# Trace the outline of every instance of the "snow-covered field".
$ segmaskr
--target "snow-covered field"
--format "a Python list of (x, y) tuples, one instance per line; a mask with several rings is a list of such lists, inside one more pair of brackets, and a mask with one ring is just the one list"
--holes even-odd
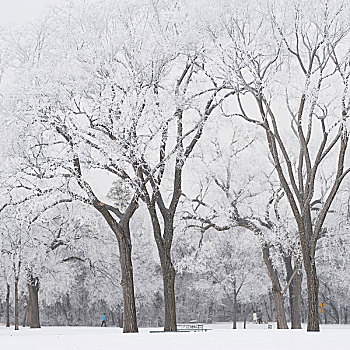
[(195, 350), (213, 349), (218, 350), (232, 349), (253, 350), (301, 350), (305, 349), (312, 350), (343, 350), (350, 348), (350, 327), (332, 326), (323, 327), (320, 333), (308, 333), (304, 330), (285, 330), (245, 329), (231, 330), (227, 324), (220, 324), (207, 326), (213, 330), (203, 333), (149, 333), (149, 329), (141, 329), (139, 334), (123, 334), (120, 328), (76, 327), (45, 327), (41, 329), (33, 330), (26, 328), (16, 332), (11, 328), (0, 327), (0, 349), (53, 350), (59, 349), (64, 350), (109, 350), (113, 349), (134, 350), (184, 350), (188, 349)]

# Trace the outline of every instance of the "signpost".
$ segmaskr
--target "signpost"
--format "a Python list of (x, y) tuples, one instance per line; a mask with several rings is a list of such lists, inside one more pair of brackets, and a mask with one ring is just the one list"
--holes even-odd
[(321, 310), (320, 309), (321, 313), (324, 313), (325, 306), (326, 306), (324, 302), (321, 302), (320, 306)]

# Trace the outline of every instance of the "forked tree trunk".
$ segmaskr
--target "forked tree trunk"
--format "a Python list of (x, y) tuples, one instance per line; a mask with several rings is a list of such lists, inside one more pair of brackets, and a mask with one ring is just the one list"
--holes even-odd
[(28, 288), (29, 294), (28, 307), (30, 311), (29, 312), (30, 316), (29, 321), (30, 328), (41, 328), (40, 324), (39, 303), (38, 295), (39, 291), (39, 280), (37, 277), (33, 277), (33, 275), (30, 275), (29, 278)]
[[(82, 174), (79, 156), (74, 153), (73, 158), (74, 166), (79, 184), (84, 189), (89, 188), (88, 192), (92, 201), (93, 206), (103, 217), (117, 238), (120, 257), (120, 264), (122, 276), (123, 304), (123, 332), (126, 333), (138, 332), (134, 290), (133, 271), (131, 255), (132, 248), (129, 225), (130, 219), (138, 208), (137, 197), (133, 197), (126, 210), (123, 214), (121, 211), (116, 208), (99, 201), (89, 185), (82, 180)], [(64, 128), (57, 127), (57, 131), (71, 144), (73, 144), (72, 137), (68, 134)], [(111, 213), (113, 212), (119, 219), (119, 223)]]
[(119, 225), (103, 203), (95, 203), (94, 206), (102, 215), (114, 233), (117, 239), (120, 257), (120, 264), (122, 276), (121, 284), (123, 293), (123, 333), (133, 333), (138, 332), (134, 288), (133, 273), (132, 256), (131, 258), (132, 249), (129, 222), (133, 214), (138, 206), (136, 202), (132, 202), (127, 210), (127, 214), (122, 214)]
[(10, 327), (10, 286), (7, 282), (7, 286), (6, 301), (6, 327)]
[(175, 282), (176, 272), (173, 266), (171, 261), (165, 257), (162, 262), (163, 281), (164, 291), (164, 300), (165, 314), (164, 327), (164, 331), (177, 331), (176, 314), (175, 289)]
[(16, 278), (15, 281), (14, 289), (15, 291), (15, 330), (19, 330), (19, 306), (18, 289), (18, 278)]

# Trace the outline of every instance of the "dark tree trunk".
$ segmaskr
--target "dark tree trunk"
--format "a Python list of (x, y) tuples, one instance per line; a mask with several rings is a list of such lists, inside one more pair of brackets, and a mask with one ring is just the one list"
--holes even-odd
[(291, 317), (291, 328), (294, 329), (300, 329), (302, 328), (301, 323), (301, 318), (302, 308), (301, 304), (302, 296), (301, 298), (302, 286), (302, 275), (301, 273), (297, 273), (294, 278), (293, 285), (293, 307)]
[(38, 295), (39, 291), (39, 280), (37, 277), (33, 277), (33, 275), (30, 275), (29, 278), (28, 288), (29, 294), (29, 300), (28, 304), (30, 311), (30, 315), (29, 322), (30, 328), (41, 328), (40, 324), (39, 303)]
[(304, 257), (304, 265), (306, 276), (307, 287), (308, 299), (307, 311), (308, 316), (307, 325), (307, 331), (319, 331), (319, 318), (318, 307), (319, 301), (318, 297), (319, 289), (319, 283), (316, 271), (314, 257), (307, 256), (309, 257)]
[(272, 292), (276, 310), (276, 314), (277, 326), (278, 329), (288, 329), (284, 306), (284, 300), (283, 295), (281, 292), (281, 288), (277, 272), (273, 266), (269, 253), (269, 248), (266, 244), (263, 247), (263, 258), (268, 271), (268, 274), (271, 280), (272, 284)]
[(307, 314), (307, 307), (306, 307), (304, 298), (302, 296), (301, 301), (302, 310), (301, 317), (301, 322), (304, 323), (306, 322)]
[[(333, 319), (333, 323), (339, 324), (340, 322), (340, 316), (338, 311), (336, 307), (333, 302), (332, 302), (330, 298), (329, 301), (326, 303), (328, 304), (327, 306), (329, 311), (331, 310), (334, 312), (329, 312), (330, 317)], [(326, 300), (326, 298), (323, 299)]]
[(24, 308), (23, 324), (21, 325), (24, 327), (26, 327), (27, 321), (27, 314), (28, 310), (28, 306), (27, 304)]
[(115, 326), (115, 320), (114, 313), (115, 312), (111, 311), (111, 318), (112, 326)]
[(6, 327), (10, 327), (10, 286), (11, 285), (7, 284), (6, 302)]
[(156, 242), (162, 270), (164, 294), (164, 308), (165, 314), (164, 327), (164, 331), (177, 331), (176, 311), (175, 290), (175, 282), (176, 272), (173, 266), (171, 258), (171, 250), (173, 234), (173, 215), (167, 210), (163, 208), (166, 212), (163, 217), (164, 221), (164, 232), (163, 236), (154, 201), (147, 200), (147, 204), (152, 224), (154, 237)]
[(315, 259), (315, 250), (317, 241), (311, 241), (315, 234), (312, 224), (311, 213), (310, 206), (307, 206), (305, 212), (303, 219), (303, 227), (301, 227), (299, 233), (302, 250), (304, 270), (305, 270), (306, 278), (308, 300), (307, 309), (307, 331), (319, 331), (319, 313), (318, 309), (319, 305), (319, 283), (317, 275)]
[(269, 302), (271, 317), (270, 316), (270, 321), (273, 321), (274, 312), (273, 307), (274, 302), (273, 299), (272, 291), (269, 291)]
[[(284, 258), (285, 265), (287, 274), (287, 283), (293, 278), (292, 280), (289, 285), (289, 295), (291, 318), (291, 329), (301, 329), (301, 289), (302, 275), (297, 272), (293, 277), (293, 273), (294, 273), (291, 261), (292, 261), (291, 256), (289, 256)], [(294, 269), (299, 267), (295, 263)]]
[(288, 327), (285, 314), (283, 293), (282, 295), (280, 289), (274, 286), (273, 285), (272, 290), (276, 311), (277, 330), (278, 329), (288, 329)]
[(121, 328), (123, 328), (123, 311), (120, 304), (118, 304), (117, 307), (116, 316), (117, 314), (117, 326)]
[(16, 278), (15, 281), (14, 290), (15, 288), (15, 330), (19, 330), (19, 305), (18, 288), (18, 278)]
[(243, 310), (243, 328), (246, 329), (247, 318), (249, 313), (253, 311), (253, 307), (247, 307), (246, 303), (245, 305), (244, 303)]
[(347, 324), (348, 322), (348, 308), (346, 305), (344, 308), (344, 323)]
[(138, 206), (137, 202), (134, 201), (130, 203), (128, 208), (124, 214), (119, 214), (120, 218), (120, 222), (118, 223), (111, 214), (104, 203), (95, 202), (94, 206), (102, 215), (114, 233), (117, 239), (119, 249), (120, 259), (119, 257), (122, 276), (121, 284), (123, 293), (123, 333), (133, 333), (138, 332), (136, 309), (135, 300), (133, 274), (132, 255), (132, 248), (129, 224), (131, 218)]
[(237, 290), (235, 286), (234, 290), (233, 303), (233, 329), (237, 329)]
[(28, 313), (29, 308), (28, 301), (29, 303), (27, 296), (24, 295), (23, 302), (24, 300), (24, 308), (23, 323), (23, 327), (26, 327), (28, 321), (28, 317), (29, 311)]
[(214, 315), (214, 303), (215, 302), (211, 301), (209, 306), (208, 313), (208, 323), (211, 323), (209, 324), (213, 323)]
[(131, 244), (122, 239), (119, 243), (120, 258), (120, 262), (122, 275), (122, 282), (121, 282), (123, 293), (123, 333), (131, 333), (138, 332), (135, 299), (134, 294), (133, 267), (132, 268), (131, 252)]
[(163, 280), (164, 292), (164, 302), (165, 314), (164, 327), (164, 331), (177, 331), (176, 314), (175, 289), (175, 282), (176, 272), (173, 266), (171, 261), (165, 257), (162, 263)]

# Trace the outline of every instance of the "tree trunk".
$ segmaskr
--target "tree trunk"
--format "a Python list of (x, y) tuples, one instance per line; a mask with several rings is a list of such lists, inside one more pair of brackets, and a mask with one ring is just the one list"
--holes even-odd
[[(291, 318), (291, 329), (301, 329), (301, 290), (302, 274), (296, 273), (293, 278), (289, 286), (289, 295)], [(287, 284), (292, 277), (294, 272), (291, 261), (292, 261), (291, 256), (289, 256), (284, 258), (285, 265), (287, 274)], [(299, 267), (295, 262), (294, 269)]]
[(304, 257), (304, 265), (306, 276), (307, 287), (308, 297), (308, 303), (307, 307), (308, 313), (307, 327), (307, 331), (319, 331), (319, 319), (318, 306), (319, 302), (318, 298), (319, 288), (319, 283), (316, 271), (314, 257), (307, 256), (309, 257)]
[(37, 277), (33, 277), (33, 275), (30, 275), (29, 278), (28, 288), (29, 294), (29, 301), (28, 303), (30, 316), (29, 321), (30, 328), (41, 328), (40, 324), (39, 303), (38, 297), (39, 287), (39, 280)]
[(306, 323), (307, 313), (307, 306), (305, 304), (305, 300), (302, 296), (301, 301), (302, 310), (301, 317), (301, 321), (302, 323)]
[(348, 322), (348, 308), (346, 305), (344, 308), (344, 323), (347, 324)]
[(115, 321), (114, 312), (112, 311), (109, 313), (111, 314), (111, 318), (112, 326), (115, 326)]
[(285, 314), (284, 304), (284, 300), (283, 293), (282, 295), (280, 289), (276, 289), (273, 285), (272, 291), (276, 310), (277, 329), (288, 329), (288, 327)]
[(171, 250), (173, 233), (174, 229), (173, 222), (174, 216), (173, 214), (163, 217), (164, 221), (164, 232), (163, 236), (164, 238), (162, 247), (159, 253), (162, 269), (163, 274), (164, 296), (165, 319), (164, 322), (164, 331), (177, 331), (176, 307), (175, 292), (175, 282), (176, 272), (171, 259)]
[(121, 269), (122, 275), (122, 282), (121, 282), (123, 293), (123, 333), (129, 333), (138, 332), (135, 299), (134, 294), (133, 267), (132, 268), (131, 252), (131, 244), (126, 243), (126, 239), (121, 239), (123, 240), (119, 240), (120, 262)]
[(297, 273), (294, 278), (293, 285), (293, 307), (291, 311), (292, 312), (291, 317), (291, 328), (294, 329), (300, 329), (302, 328), (301, 323), (301, 315), (302, 309), (301, 302), (302, 296), (301, 298), (302, 286), (302, 274)]
[(6, 327), (10, 327), (10, 286), (7, 282), (7, 286), (6, 303)]
[(274, 312), (273, 307), (274, 302), (273, 299), (272, 291), (269, 291), (269, 303), (270, 313), (271, 317), (270, 315), (270, 320), (268, 321), (273, 321)]
[(131, 218), (138, 206), (136, 202), (132, 202), (127, 210), (128, 214), (123, 214), (119, 224), (117, 222), (111, 214), (105, 207), (105, 204), (95, 203), (94, 206), (102, 215), (114, 233), (117, 239), (120, 257), (119, 258), (122, 276), (121, 284), (123, 293), (123, 333), (131, 333), (138, 332), (135, 299), (134, 289), (133, 272), (132, 257), (131, 259), (132, 248), (129, 224)]
[(174, 215), (167, 212), (168, 215), (163, 215), (164, 225), (164, 232), (163, 236), (154, 201), (147, 204), (152, 224), (154, 237), (156, 242), (161, 265), (163, 278), (165, 319), (164, 322), (164, 331), (177, 331), (176, 311), (175, 290), (175, 281), (176, 273), (171, 260), (171, 251), (173, 232), (174, 229), (173, 224)]
[(119, 323), (119, 327), (122, 328), (123, 328), (123, 311), (121, 311), (119, 315), (118, 321)]
[(284, 301), (283, 294), (281, 294), (281, 288), (277, 272), (274, 268), (269, 254), (269, 247), (265, 244), (262, 249), (263, 251), (263, 258), (266, 266), (268, 270), (268, 274), (271, 280), (272, 284), (272, 292), (276, 310), (276, 314), (277, 326), (278, 329), (288, 329), (284, 306)]
[(14, 285), (15, 293), (15, 330), (19, 330), (19, 306), (18, 289), (18, 278), (16, 278), (15, 281), (15, 287)]
[(208, 323), (211, 323), (209, 324), (213, 323), (214, 307), (214, 303), (215, 302), (211, 301), (209, 306), (208, 313)]
[(176, 272), (170, 260), (171, 259), (163, 258), (162, 266), (163, 278), (164, 294), (165, 312), (164, 331), (177, 331), (176, 313), (175, 292), (175, 282)]
[(237, 329), (237, 290), (235, 286), (234, 290), (233, 307), (233, 329)]
[(22, 326), (25, 327), (26, 327), (27, 324), (29, 324), (28, 319), (29, 311), (28, 313), (29, 308), (28, 301), (29, 303), (28, 297), (24, 295), (23, 299), (24, 303), (24, 309), (23, 322)]
[(26, 305), (24, 309), (23, 323), (22, 326), (25, 327), (26, 327), (27, 321), (27, 317), (28, 305)]

